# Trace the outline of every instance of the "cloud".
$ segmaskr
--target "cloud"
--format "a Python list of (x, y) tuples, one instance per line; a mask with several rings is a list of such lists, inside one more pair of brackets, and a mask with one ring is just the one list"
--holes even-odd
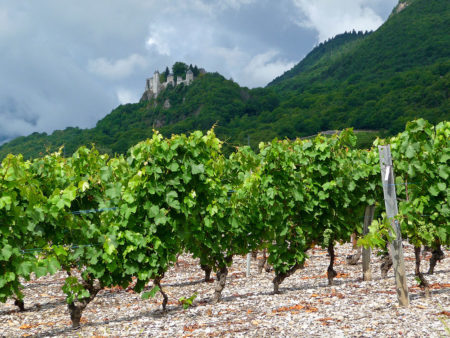
[(131, 90), (122, 88), (119, 88), (116, 92), (117, 98), (121, 105), (122, 104), (133, 103), (138, 101), (139, 99), (139, 97), (136, 91)]
[(32, 132), (34, 128), (36, 128), (38, 122), (39, 116), (31, 111), (29, 106), (26, 104), (17, 100), (10, 96), (0, 98), (0, 144), (9, 139), (23, 134)]
[(323, 41), (338, 34), (355, 29), (357, 31), (376, 30), (384, 21), (382, 17), (376, 13), (372, 7), (374, 4), (374, 0), (342, 0), (338, 1), (328, 0), (318, 0), (314, 1), (306, 0), (293, 0), (301, 14), (301, 18), (296, 20), (298, 25), (305, 27), (315, 29), (318, 33), (318, 40)]
[(207, 54), (212, 58), (219, 64), (225, 65), (228, 70), (235, 74), (237, 73), (248, 58), (248, 54), (243, 51), (238, 47), (229, 48), (225, 47), (217, 46), (212, 46), (207, 49)]
[(147, 64), (147, 60), (142, 56), (138, 54), (133, 54), (128, 57), (124, 59), (120, 59), (115, 61), (110, 61), (105, 58), (98, 58), (94, 60), (90, 60), (88, 64), (88, 70), (93, 73), (112, 79), (118, 79), (126, 77), (130, 75), (134, 72), (136, 68), (144, 68)]
[(169, 43), (174, 41), (172, 38), (176, 35), (177, 31), (172, 26), (168, 26), (168, 22), (163, 22), (159, 24), (154, 24), (150, 26), (150, 34), (146, 42), (146, 47), (150, 50), (154, 49), (161, 55), (170, 56), (171, 52), (170, 48)]
[(5, 35), (10, 28), (12, 24), (12, 22), (9, 17), (8, 12), (7, 13), (6, 9), (0, 8), (0, 34)]
[(243, 6), (249, 5), (255, 3), (256, 0), (218, 0), (220, 1), (216, 1), (216, 5), (221, 9), (226, 9), (230, 8), (236, 10), (240, 9), (242, 5)]
[(280, 53), (274, 50), (270, 50), (265, 53), (259, 54), (252, 58), (250, 62), (245, 66), (243, 73), (244, 73), (244, 77), (242, 80), (243, 83), (251, 87), (264, 85), (271, 81), (278, 76), (282, 74), (286, 71), (292, 68), (296, 63), (276, 58)]

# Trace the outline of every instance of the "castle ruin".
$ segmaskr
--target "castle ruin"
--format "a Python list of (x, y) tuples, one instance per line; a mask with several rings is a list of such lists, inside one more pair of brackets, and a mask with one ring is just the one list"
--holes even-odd
[(184, 81), (181, 76), (177, 76), (176, 82), (172, 73), (167, 76), (166, 82), (162, 83), (160, 81), (160, 74), (158, 70), (155, 71), (153, 77), (146, 79), (146, 85), (145, 90), (148, 94), (148, 97), (152, 98), (156, 98), (162, 90), (166, 88), (170, 83), (174, 87), (182, 83), (186, 85), (190, 85), (194, 80), (194, 74), (190, 68), (186, 73), (186, 78)]

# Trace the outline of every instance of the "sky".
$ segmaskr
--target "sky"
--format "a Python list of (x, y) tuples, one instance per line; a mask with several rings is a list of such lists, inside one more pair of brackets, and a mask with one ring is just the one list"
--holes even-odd
[(38, 132), (50, 132), (68, 127), (90, 128), (120, 104), (138, 102), (144, 90), (146, 80), (157, 69), (161, 71), (179, 61), (220, 74), (250, 88), (263, 86), (295, 65), (319, 43), (345, 31), (376, 30), (387, 18), (398, 0), (158, 0), (80, 0), (76, 1), (62, 0), (0, 0), (0, 144), (15, 137)]

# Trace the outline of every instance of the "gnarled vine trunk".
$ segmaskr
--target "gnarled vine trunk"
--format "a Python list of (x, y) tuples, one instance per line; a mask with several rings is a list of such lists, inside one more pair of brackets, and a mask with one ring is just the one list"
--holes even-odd
[(164, 274), (161, 274), (154, 279), (153, 284), (158, 287), (163, 299), (162, 305), (163, 311), (166, 311), (166, 306), (168, 302), (168, 297), (166, 293), (163, 290), (160, 283), (162, 279), (164, 276)]
[(382, 256), (381, 261), (382, 262), (380, 268), (381, 272), (381, 276), (382, 278), (386, 278), (388, 272), (393, 265), (393, 261), (387, 249), (387, 245), (389, 244), (386, 244), (386, 250)]
[(14, 301), (14, 305), (16, 305), (19, 309), (20, 312), (25, 311), (24, 301), (21, 299), (17, 299), (17, 297)]
[(209, 282), (211, 279), (211, 275), (212, 269), (211, 267), (207, 265), (201, 264), (201, 268), (205, 273), (204, 282)]
[(434, 273), (434, 269), (438, 261), (441, 261), (445, 257), (444, 253), (441, 249), (441, 245), (439, 243), (436, 248), (433, 249), (431, 258), (430, 259), (430, 263), (429, 267), (428, 274), (432, 274)]
[(420, 271), (420, 266), (421, 260), (420, 256), (421, 248), (420, 246), (418, 247), (414, 247), (415, 257), (415, 274), (416, 276), (419, 280), (419, 286), (423, 291), (424, 289), (425, 297), (428, 298), (431, 296), (429, 283), (428, 283), (423, 275)]
[(356, 265), (358, 262), (362, 254), (362, 247), (360, 247), (356, 250), (359, 250), (354, 254), (350, 255), (346, 257), (346, 260), (347, 264), (352, 265)]
[(267, 260), (266, 249), (264, 249), (262, 253), (262, 257), (259, 259), (258, 264), (258, 273), (261, 274), (264, 267), (265, 267)]
[(93, 280), (89, 281), (83, 281), (82, 283), (85, 288), (89, 291), (90, 296), (81, 300), (77, 300), (73, 302), (68, 304), (68, 309), (69, 311), (73, 329), (77, 329), (80, 328), (80, 322), (82, 315), (82, 313), (86, 307), (95, 297), (102, 288), (101, 286), (93, 286)]
[(334, 245), (333, 241), (330, 241), (330, 243), (328, 247), (328, 254), (330, 258), (330, 263), (328, 268), (327, 271), (328, 285), (331, 286), (333, 285), (333, 280), (337, 275), (337, 274), (333, 267), (335, 258)]
[[(216, 303), (220, 301), (222, 292), (225, 287), (226, 283), (226, 278), (228, 274), (228, 269), (227, 265), (225, 265), (220, 267), (216, 274), (217, 276), (217, 281), (213, 297), (213, 303)], [(232, 262), (232, 257), (227, 257), (225, 260), (226, 263), (229, 264)]]
[(285, 279), (290, 276), (296, 271), (301, 268), (303, 268), (304, 264), (295, 264), (295, 265), (285, 273), (277, 273), (273, 280), (274, 290), (274, 294), (278, 294), (279, 292), (279, 287), (280, 285), (284, 280)]

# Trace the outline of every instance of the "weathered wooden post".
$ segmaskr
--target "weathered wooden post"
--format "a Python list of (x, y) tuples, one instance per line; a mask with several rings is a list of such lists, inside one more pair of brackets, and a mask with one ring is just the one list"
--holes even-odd
[[(248, 253), (246, 258), (246, 277), (250, 277), (251, 273), (250, 274), (251, 260), (251, 253)], [(250, 137), (248, 134), (248, 146), (250, 146)], [(252, 170), (250, 170), (250, 174), (252, 174)]]
[[(370, 259), (371, 251), (370, 247), (366, 249), (363, 246), (362, 251), (362, 258), (363, 276), (363, 280), (365, 281), (369, 281), (373, 278), (372, 277), (370, 266)], [(366, 206), (364, 218), (363, 237), (369, 233), (369, 227), (372, 222), (374, 217), (375, 205)]]
[(409, 306), (409, 299), (406, 279), (404, 259), (402, 244), (402, 239), (400, 225), (394, 218), (398, 213), (398, 208), (397, 204), (393, 165), (391, 156), (390, 145), (385, 146), (379, 146), (378, 145), (381, 171), (381, 176), (383, 187), (384, 197), (387, 217), (391, 222), (392, 227), (395, 232), (395, 239), (389, 243), (389, 252), (392, 257), (395, 277), (396, 287), (399, 305), (407, 307)]

